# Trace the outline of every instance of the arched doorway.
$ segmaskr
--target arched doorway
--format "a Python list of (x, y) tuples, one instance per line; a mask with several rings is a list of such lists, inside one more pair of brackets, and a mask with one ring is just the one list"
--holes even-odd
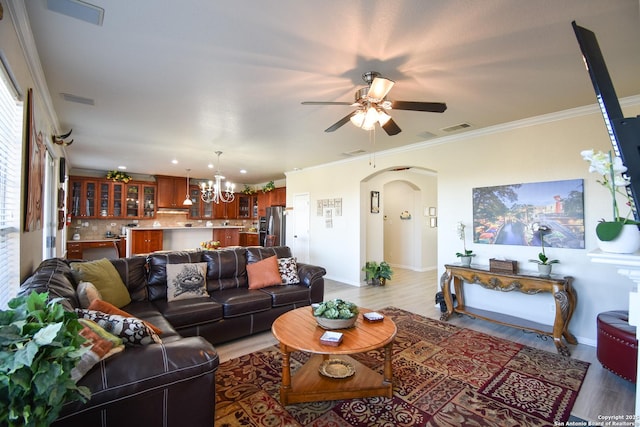
[[(437, 229), (429, 214), (437, 205), (437, 174), (433, 171), (418, 167), (409, 167), (405, 166), (385, 169), (372, 174), (361, 182), (361, 265), (369, 260), (378, 261), (386, 260), (393, 265), (396, 260), (399, 267), (420, 271), (424, 271), (437, 268)], [(380, 208), (379, 213), (370, 212), (371, 191), (379, 193)], [(402, 211), (408, 211), (412, 219), (400, 219)]]

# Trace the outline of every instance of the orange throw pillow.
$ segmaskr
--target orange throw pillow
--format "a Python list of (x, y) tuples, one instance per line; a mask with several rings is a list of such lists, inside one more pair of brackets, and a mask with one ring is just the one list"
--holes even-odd
[[(92, 301), (88, 308), (90, 310), (98, 311), (103, 313), (119, 315), (125, 317), (137, 317), (128, 313), (105, 301), (98, 299)], [(158, 335), (162, 334), (162, 330), (157, 327), (151, 323), (140, 319), (144, 323)]]
[(249, 289), (258, 289), (274, 285), (282, 285), (282, 280), (279, 271), (277, 257), (274, 255), (263, 260), (253, 263), (247, 265), (248, 283), (249, 281)]

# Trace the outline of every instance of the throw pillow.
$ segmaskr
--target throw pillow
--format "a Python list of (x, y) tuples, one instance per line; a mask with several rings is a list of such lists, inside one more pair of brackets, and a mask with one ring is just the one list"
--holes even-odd
[(108, 259), (104, 258), (103, 259), (86, 262), (75, 262), (70, 264), (71, 268), (78, 272), (80, 280), (93, 283), (105, 300), (118, 307), (122, 307), (130, 303), (131, 299), (128, 291), (115, 267)]
[(84, 318), (94, 321), (108, 332), (121, 338), (125, 345), (145, 345), (153, 343), (161, 343), (159, 336), (142, 321), (134, 317), (125, 317), (113, 314), (108, 314), (93, 310), (85, 309), (76, 309), (79, 318)]
[(93, 283), (81, 281), (78, 285), (76, 292), (81, 308), (88, 308), (93, 301), (98, 299), (102, 299), (102, 296)]
[(296, 259), (292, 257), (287, 257), (283, 258), (278, 258), (278, 265), (279, 271), (281, 278), (283, 284), (296, 284), (300, 282), (300, 280), (297, 272), (297, 268)]
[(171, 264), (166, 264), (167, 280), (167, 300), (170, 302), (175, 300), (202, 297), (208, 297), (206, 286), (206, 276), (207, 262), (201, 263), (193, 263)]
[(247, 265), (247, 272), (249, 285), (249, 289), (258, 289), (274, 285), (282, 285), (282, 280), (279, 271), (277, 257), (275, 256), (271, 256), (260, 261), (253, 263)]
[(123, 350), (124, 346), (121, 339), (107, 332), (93, 321), (86, 319), (78, 319), (83, 328), (78, 334), (86, 339), (83, 347), (89, 347), (87, 351), (83, 353), (80, 359), (71, 372), (71, 379), (75, 382), (82, 378), (95, 364)]
[[(100, 299), (96, 299), (87, 307), (82, 307), (108, 314), (116, 314), (125, 317), (137, 317), (132, 315), (125, 311), (120, 309), (109, 303)], [(162, 330), (157, 327), (150, 322), (140, 319), (143, 322), (157, 334), (161, 334)]]

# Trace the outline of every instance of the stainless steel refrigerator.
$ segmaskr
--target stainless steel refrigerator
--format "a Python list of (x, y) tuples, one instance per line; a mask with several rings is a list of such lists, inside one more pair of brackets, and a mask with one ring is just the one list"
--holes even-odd
[(267, 235), (276, 235), (275, 244), (277, 246), (282, 246), (286, 245), (286, 229), (285, 224), (286, 222), (284, 212), (284, 207), (280, 206), (275, 207), (266, 207), (266, 215)]

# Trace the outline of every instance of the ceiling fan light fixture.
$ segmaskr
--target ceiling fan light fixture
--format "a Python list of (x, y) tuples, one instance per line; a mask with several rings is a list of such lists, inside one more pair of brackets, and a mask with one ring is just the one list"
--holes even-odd
[(363, 110), (359, 110), (353, 114), (350, 118), (350, 120), (355, 127), (361, 128), (364, 122), (365, 116), (365, 114)]
[(364, 121), (361, 127), (365, 130), (370, 130), (374, 128), (376, 122), (378, 122), (378, 112), (375, 107), (372, 106), (368, 108), (364, 118)]
[(391, 80), (384, 78), (380, 77), (376, 77), (373, 81), (370, 88), (368, 92), (368, 97), (373, 101), (379, 102), (383, 100), (386, 96), (393, 86), (395, 82)]
[(380, 126), (384, 126), (391, 118), (391, 116), (389, 115), (381, 109), (379, 109), (378, 112), (378, 124), (379, 122)]

